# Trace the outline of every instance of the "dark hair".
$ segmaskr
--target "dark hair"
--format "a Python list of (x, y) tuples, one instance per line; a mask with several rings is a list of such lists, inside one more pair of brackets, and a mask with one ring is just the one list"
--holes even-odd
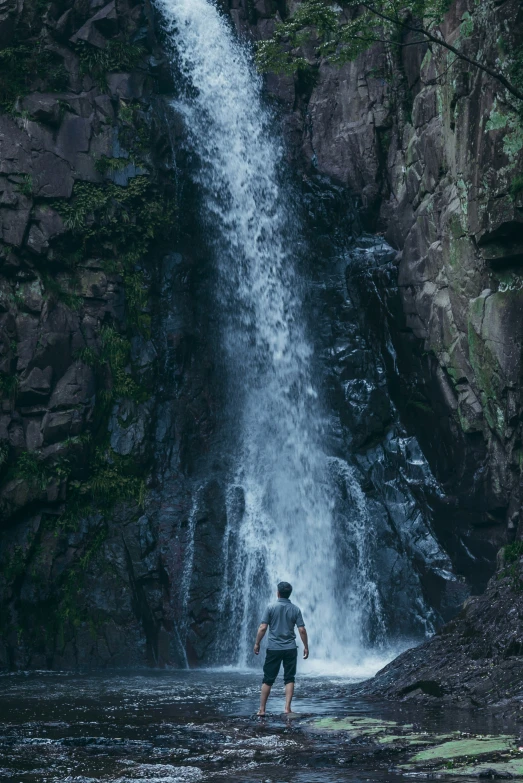
[(277, 586), (278, 592), (282, 598), (289, 598), (291, 594), (293, 589), (291, 584), (287, 582), (280, 582)]

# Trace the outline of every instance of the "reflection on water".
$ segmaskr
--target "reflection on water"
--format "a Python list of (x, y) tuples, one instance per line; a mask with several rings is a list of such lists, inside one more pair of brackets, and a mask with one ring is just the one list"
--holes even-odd
[[(256, 672), (220, 671), (185, 671), (129, 674), (116, 671), (92, 676), (63, 673), (19, 673), (0, 676), (0, 780), (12, 783), (184, 783), (219, 780), (241, 783), (332, 783), (339, 781), (385, 781), (389, 783), (405, 779), (390, 769), (390, 761), (371, 754), (356, 755), (347, 738), (311, 734), (305, 721), (285, 722), (279, 712), (283, 707), (283, 683), (278, 680), (269, 704), (272, 713), (264, 723), (253, 717), (258, 701), (260, 678)], [(464, 712), (422, 711), (406, 707), (367, 705), (350, 698), (344, 678), (334, 677), (301, 677), (297, 683), (295, 709), (303, 715), (341, 715), (359, 713), (414, 724), (418, 730), (497, 732), (508, 730), (492, 716)]]

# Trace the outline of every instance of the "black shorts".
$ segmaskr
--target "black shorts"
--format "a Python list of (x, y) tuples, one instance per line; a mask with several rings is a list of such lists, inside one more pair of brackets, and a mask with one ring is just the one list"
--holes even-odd
[(287, 684), (295, 681), (297, 665), (297, 648), (285, 650), (267, 650), (263, 671), (263, 683), (272, 686), (279, 672), (281, 664), (283, 661), (284, 675), (284, 683)]

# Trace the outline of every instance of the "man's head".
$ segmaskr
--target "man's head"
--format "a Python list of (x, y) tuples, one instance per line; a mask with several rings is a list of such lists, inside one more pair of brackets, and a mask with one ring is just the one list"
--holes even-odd
[(288, 599), (291, 594), (293, 589), (291, 584), (287, 582), (280, 582), (277, 586), (278, 593), (278, 597)]

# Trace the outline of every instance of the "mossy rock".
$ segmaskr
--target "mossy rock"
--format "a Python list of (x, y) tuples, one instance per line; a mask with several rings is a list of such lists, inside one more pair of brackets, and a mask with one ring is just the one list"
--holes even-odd
[(315, 730), (334, 732), (344, 731), (359, 736), (370, 736), (386, 732), (398, 727), (398, 723), (393, 721), (382, 720), (371, 718), (367, 718), (350, 716), (345, 718), (329, 717), (320, 718), (312, 723), (311, 728)]
[(410, 759), (410, 763), (437, 761), (442, 761), (470, 756), (475, 757), (482, 755), (503, 752), (507, 752), (513, 750), (515, 746), (515, 741), (514, 737), (507, 735), (501, 735), (499, 736), (485, 736), (450, 740), (434, 747), (420, 751)]

